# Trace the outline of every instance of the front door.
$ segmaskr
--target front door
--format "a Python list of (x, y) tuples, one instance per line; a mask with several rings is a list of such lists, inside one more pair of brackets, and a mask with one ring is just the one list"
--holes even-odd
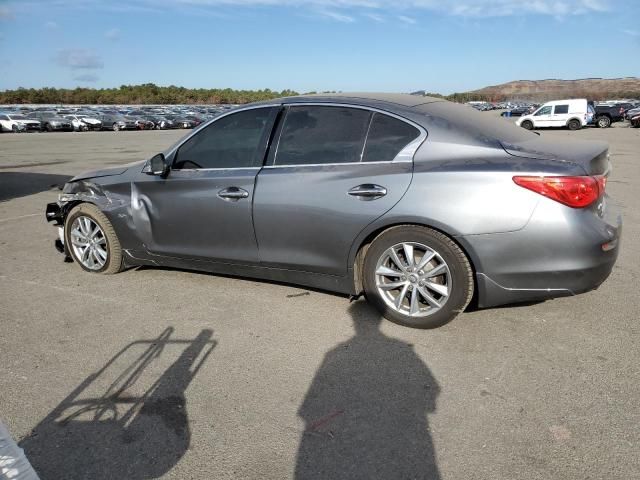
[(186, 140), (173, 154), (171, 171), (167, 179), (141, 174), (140, 179), (132, 185), (132, 215), (136, 230), (148, 251), (155, 254), (186, 258), (195, 258), (226, 262), (255, 263), (259, 260), (252, 220), (252, 206), (256, 176), (262, 166), (266, 146), (277, 108), (263, 107), (240, 111), (221, 117)]
[(298, 105), (289, 107), (271, 149), (267, 166), (258, 174), (254, 206), (254, 220), (261, 261), (266, 266), (343, 276), (347, 273), (347, 260), (354, 239), (369, 224), (392, 208), (403, 196), (411, 182), (413, 166), (412, 157), (424, 136), (418, 128), (398, 118), (378, 112), (342, 106)]
[(553, 126), (552, 117), (552, 106), (544, 106), (537, 111), (533, 116), (534, 124), (535, 127), (549, 127)]

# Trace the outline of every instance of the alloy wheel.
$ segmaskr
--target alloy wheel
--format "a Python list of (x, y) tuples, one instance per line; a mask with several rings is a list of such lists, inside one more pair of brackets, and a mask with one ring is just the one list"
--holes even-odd
[(410, 242), (403, 242), (388, 248), (381, 256), (376, 264), (375, 279), (377, 291), (388, 307), (399, 313), (413, 317), (422, 317), (430, 315), (441, 309), (451, 295), (452, 283), (451, 273), (447, 264), (439, 253), (427, 246), (420, 243)]
[(85, 267), (90, 270), (99, 270), (103, 268), (106, 263), (108, 258), (107, 247), (107, 241), (104, 233), (98, 224), (92, 218), (85, 216), (78, 216), (73, 222), (70, 231), (70, 242), (76, 259)]

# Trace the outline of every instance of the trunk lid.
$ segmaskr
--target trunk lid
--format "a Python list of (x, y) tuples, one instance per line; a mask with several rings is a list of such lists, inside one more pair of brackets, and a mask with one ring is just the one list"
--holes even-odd
[(581, 167), (587, 175), (608, 175), (610, 168), (608, 143), (599, 141), (580, 141), (560, 139), (550, 139), (539, 137), (525, 141), (512, 143), (501, 141), (502, 146), (508, 154), (518, 157), (551, 160), (570, 163)]

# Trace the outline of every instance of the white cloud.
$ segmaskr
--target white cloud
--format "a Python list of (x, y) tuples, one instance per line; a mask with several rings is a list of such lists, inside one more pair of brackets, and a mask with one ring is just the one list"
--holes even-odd
[(399, 15), (397, 18), (403, 23), (412, 25), (417, 23), (415, 19), (404, 15)]
[(57, 23), (52, 21), (47, 21), (44, 26), (46, 28), (50, 30), (55, 30), (59, 27)]
[(91, 50), (85, 49), (63, 49), (58, 51), (55, 60), (58, 65), (69, 68), (74, 70), (79, 69), (100, 69), (104, 67), (104, 64), (100, 56)]
[(105, 37), (110, 40), (115, 41), (119, 40), (121, 35), (121, 31), (117, 28), (113, 28), (105, 32)]
[(320, 15), (342, 23), (352, 23), (356, 20), (352, 17), (335, 11), (324, 10), (317, 11)]
[(630, 36), (636, 37), (640, 36), (640, 32), (635, 30), (625, 29), (623, 29), (622, 32)]

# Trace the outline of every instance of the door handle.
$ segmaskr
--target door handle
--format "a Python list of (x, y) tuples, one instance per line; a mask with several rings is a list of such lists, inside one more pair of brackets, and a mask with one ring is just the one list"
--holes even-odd
[(381, 197), (387, 195), (387, 189), (379, 185), (373, 184), (363, 184), (352, 188), (348, 192), (349, 195), (357, 197), (362, 200), (373, 200)]
[(243, 198), (248, 198), (249, 194), (246, 190), (236, 187), (229, 187), (218, 192), (217, 196), (224, 200), (231, 201), (237, 201)]

